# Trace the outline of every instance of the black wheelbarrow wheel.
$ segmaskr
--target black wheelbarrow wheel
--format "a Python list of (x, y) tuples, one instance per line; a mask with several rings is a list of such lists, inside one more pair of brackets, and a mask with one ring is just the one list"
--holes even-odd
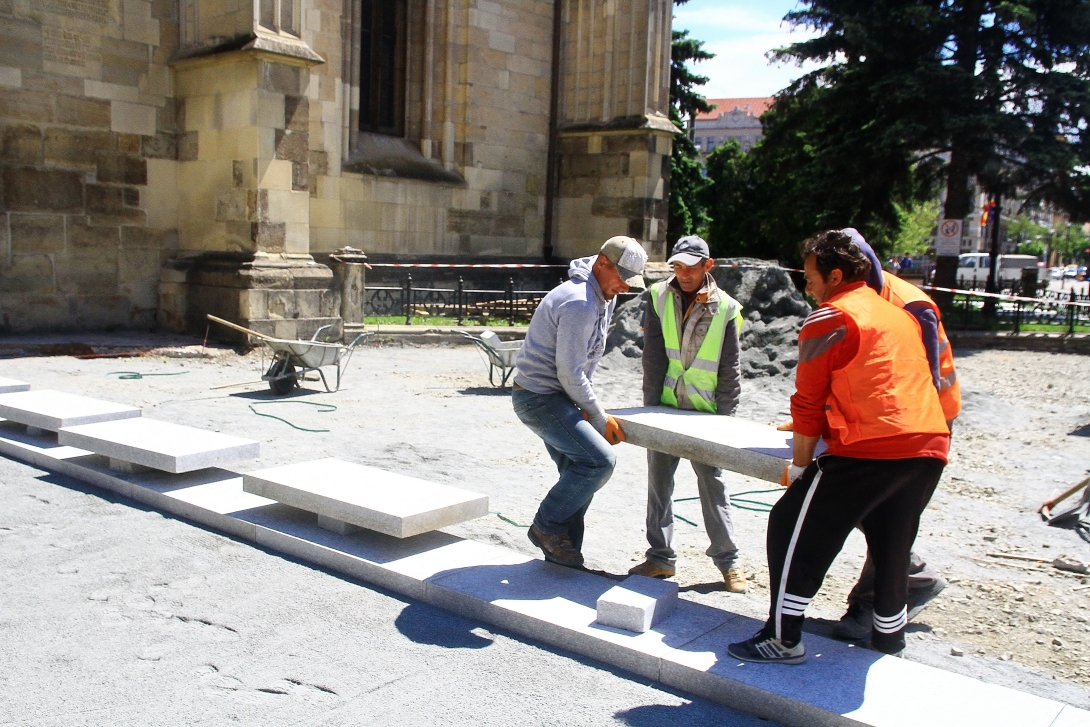
[(277, 395), (283, 395), (288, 393), (298, 385), (295, 366), (286, 358), (277, 358), (272, 364), (267, 373), (269, 387), (272, 392)]

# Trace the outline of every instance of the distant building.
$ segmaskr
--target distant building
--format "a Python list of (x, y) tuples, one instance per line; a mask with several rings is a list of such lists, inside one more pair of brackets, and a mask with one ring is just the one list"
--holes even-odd
[(714, 107), (711, 112), (698, 114), (694, 123), (694, 139), (703, 160), (709, 153), (732, 137), (738, 141), (743, 151), (747, 151), (762, 137), (762, 129), (759, 118), (771, 105), (774, 99), (770, 97), (738, 98), (707, 99)]

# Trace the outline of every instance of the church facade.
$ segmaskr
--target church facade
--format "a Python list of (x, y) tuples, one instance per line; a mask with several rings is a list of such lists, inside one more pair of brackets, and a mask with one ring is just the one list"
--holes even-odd
[(151, 327), (203, 331), (207, 312), (270, 334), (294, 339), (339, 319), (339, 293), (327, 261), (339, 248), (362, 248), (374, 261), (539, 262), (591, 254), (609, 235), (626, 234), (640, 239), (654, 259), (663, 259), (669, 162), (674, 130), (667, 117), (672, 3), (661, 0), (250, 0), (0, 0), (0, 331)]

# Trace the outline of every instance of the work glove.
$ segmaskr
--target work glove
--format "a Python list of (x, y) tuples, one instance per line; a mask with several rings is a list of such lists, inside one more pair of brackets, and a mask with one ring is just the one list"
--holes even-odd
[(788, 463), (781, 477), (780, 485), (784, 487), (790, 487), (798, 477), (802, 475), (806, 468), (807, 467), (796, 465), (793, 463)]
[(607, 422), (604, 434), (605, 439), (613, 446), (625, 441), (626, 437), (618, 421), (612, 416), (607, 415)]
[[(607, 422), (605, 430), (603, 434), (604, 438), (613, 446), (625, 441), (626, 437), (618, 421), (612, 416), (607, 414)], [(586, 412), (582, 412), (583, 418), (589, 422), (590, 418)]]

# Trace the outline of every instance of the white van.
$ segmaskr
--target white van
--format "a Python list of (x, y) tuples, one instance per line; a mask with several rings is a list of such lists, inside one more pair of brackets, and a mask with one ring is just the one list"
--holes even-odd
[[(1021, 279), (1022, 269), (1029, 267), (1037, 268), (1039, 281), (1043, 280), (1042, 275), (1044, 268), (1040, 266), (1036, 257), (1032, 255), (1008, 254), (998, 256), (998, 280), (1003, 281), (1017, 281)], [(988, 278), (990, 266), (990, 257), (988, 253), (966, 253), (959, 256), (957, 275), (958, 280), (985, 282)]]

